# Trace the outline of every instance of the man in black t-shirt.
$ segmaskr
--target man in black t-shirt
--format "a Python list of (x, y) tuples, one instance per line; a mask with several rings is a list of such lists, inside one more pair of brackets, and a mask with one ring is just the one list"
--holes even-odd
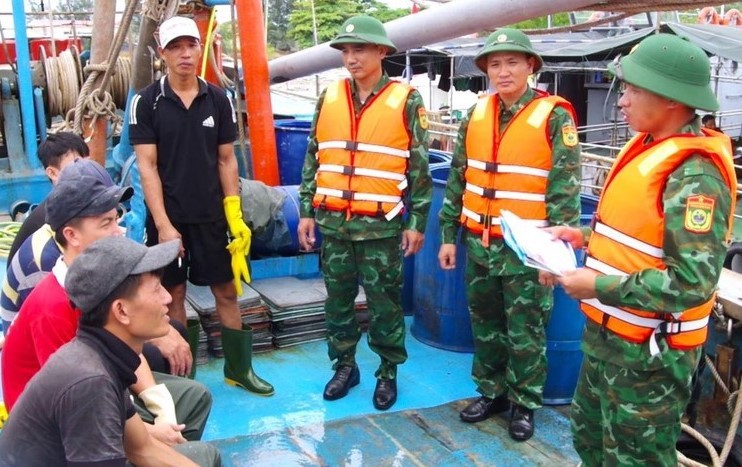
[[(198, 28), (192, 19), (175, 16), (163, 22), (158, 31), (159, 51), (169, 73), (145, 88), (133, 98), (130, 110), (130, 139), (135, 149), (142, 181), (142, 186), (149, 213), (146, 225), (147, 243), (151, 245), (181, 238), (182, 244), (179, 258), (166, 268), (163, 283), (174, 298), (168, 309), (171, 318), (185, 322), (186, 281), (210, 287), (216, 302), (216, 310), (223, 325), (222, 340), (225, 357), (224, 373), (227, 382), (262, 395), (273, 395), (273, 387), (254, 373), (251, 366), (252, 329), (242, 323), (237, 301), (243, 275), (249, 283), (246, 260), (250, 244), (251, 232), (242, 219), (240, 203), (237, 162), (233, 145), (236, 135), (236, 116), (229, 99), (222, 90), (197, 77), (197, 68), (201, 63), (202, 51)], [(234, 239), (228, 243), (228, 231)]]

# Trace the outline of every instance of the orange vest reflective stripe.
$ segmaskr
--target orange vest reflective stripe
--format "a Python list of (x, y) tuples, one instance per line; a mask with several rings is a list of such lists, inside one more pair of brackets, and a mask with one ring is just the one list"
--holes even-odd
[[(668, 269), (664, 261), (663, 238), (665, 227), (662, 198), (667, 178), (691, 155), (700, 153), (709, 158), (719, 169), (732, 194), (736, 192), (736, 179), (732, 158), (732, 150), (730, 138), (718, 132), (704, 130), (705, 136), (683, 135), (672, 137), (647, 146), (643, 144), (648, 134), (641, 133), (634, 137), (619, 154), (608, 176), (597, 210), (596, 220), (587, 253), (586, 266), (604, 274), (615, 275), (626, 275), (646, 269)], [(643, 343), (650, 339), (650, 351), (653, 355), (659, 352), (657, 338), (665, 336), (670, 347), (676, 349), (691, 349), (704, 343), (707, 336), (707, 324), (715, 298), (715, 293), (705, 303), (676, 314), (663, 314), (625, 307), (608, 306), (595, 299), (583, 300), (580, 307), (589, 319), (631, 342)], [(733, 195), (727, 235), (730, 235), (735, 205), (735, 196)]]
[(319, 164), (316, 177), (318, 187), (312, 202), (315, 208), (337, 211), (346, 211), (348, 216), (356, 214), (384, 217), (389, 220), (399, 214), (405, 205), (402, 200), (407, 184), (407, 174), (411, 136), (408, 132), (405, 111), (407, 99), (412, 88), (402, 83), (390, 82), (374, 95), (357, 116), (354, 111), (349, 80), (342, 80), (328, 86), (316, 125), (316, 134), (318, 145), (317, 157)]
[(466, 187), (463, 196), (463, 206), (460, 221), (468, 229), (476, 234), (484, 233), (483, 238), (487, 238), (491, 235), (502, 237), (499, 220), (501, 209), (506, 209), (537, 226), (548, 226), (545, 198), (548, 174), (552, 167), (552, 148), (549, 129), (549, 118), (555, 106), (563, 106), (575, 117), (574, 111), (570, 103), (562, 98), (535, 90), (538, 97), (526, 105), (515, 115), (501, 135), (499, 131), (499, 104), (497, 95), (483, 97), (478, 101), (469, 121), (465, 142), (467, 158), (465, 173)]

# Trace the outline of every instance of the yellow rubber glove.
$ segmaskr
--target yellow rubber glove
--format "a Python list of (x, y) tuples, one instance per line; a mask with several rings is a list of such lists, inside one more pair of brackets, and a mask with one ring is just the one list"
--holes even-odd
[(8, 413), (5, 404), (2, 402), (0, 402), (0, 428), (2, 428), (7, 420), (8, 418)]
[(231, 255), (231, 263), (236, 291), (238, 297), (242, 295), (242, 282), (243, 278), (246, 283), (251, 283), (251, 278), (247, 264), (246, 256), (247, 252), (245, 248), (243, 240), (238, 238), (230, 242), (227, 248)]
[(248, 284), (251, 280), (246, 258), (249, 253), (251, 245), (251, 231), (244, 221), (242, 214), (240, 196), (226, 196), (223, 201), (226, 219), (231, 233), (234, 239), (228, 246), (232, 259), (231, 263), (234, 276), (235, 285), (238, 296), (242, 295), (242, 288), (241, 281), (244, 279)]

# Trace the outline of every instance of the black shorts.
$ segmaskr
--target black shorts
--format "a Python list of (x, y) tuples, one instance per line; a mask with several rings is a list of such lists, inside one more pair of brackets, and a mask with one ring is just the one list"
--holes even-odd
[[(227, 234), (228, 230), (227, 221), (223, 219), (209, 223), (173, 223), (174, 227), (181, 235), (185, 253), (184, 258), (177, 259), (166, 267), (162, 281), (165, 288), (181, 284), (187, 280), (196, 285), (207, 286), (223, 284), (233, 280), (231, 265), (231, 256), (227, 249), (228, 241)], [(147, 239), (146, 243), (150, 246), (158, 243), (158, 234), (152, 217), (148, 215), (146, 225)]]

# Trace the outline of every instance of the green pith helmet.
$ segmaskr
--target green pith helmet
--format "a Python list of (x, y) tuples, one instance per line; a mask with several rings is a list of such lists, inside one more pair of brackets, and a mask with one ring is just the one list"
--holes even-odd
[(719, 104), (710, 87), (710, 63), (706, 54), (702, 49), (682, 38), (671, 34), (655, 34), (644, 39), (627, 55), (608, 65), (608, 69), (620, 80), (658, 95), (678, 102), (695, 109), (714, 111), (719, 110)]
[(348, 19), (343, 24), (339, 30), (338, 35), (330, 42), (330, 46), (337, 49), (342, 49), (342, 45), (347, 44), (375, 44), (384, 46), (388, 48), (388, 54), (392, 54), (397, 51), (396, 47), (389, 39), (382, 23), (378, 20), (372, 17), (364, 15), (359, 15)]
[(500, 28), (488, 36), (482, 49), (475, 57), (475, 62), (478, 68), (487, 74), (487, 56), (494, 52), (517, 52), (524, 53), (533, 57), (537, 60), (533, 70), (534, 73), (541, 69), (543, 65), (543, 59), (533, 50), (531, 42), (527, 35), (520, 30), (508, 28)]

